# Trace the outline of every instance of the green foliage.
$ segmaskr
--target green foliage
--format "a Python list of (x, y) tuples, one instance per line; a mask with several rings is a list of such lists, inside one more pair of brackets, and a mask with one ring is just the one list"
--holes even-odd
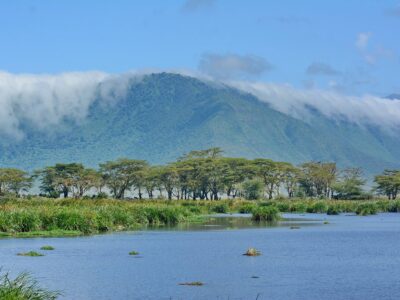
[(38, 283), (32, 276), (27, 273), (23, 273), (12, 279), (8, 273), (0, 274), (0, 299), (5, 300), (55, 300), (61, 294), (58, 292), (50, 291), (41, 287)]
[(21, 191), (28, 191), (32, 184), (32, 179), (27, 172), (18, 169), (12, 168), (0, 168), (0, 196), (9, 193), (13, 193), (19, 195)]
[(223, 203), (215, 205), (212, 209), (213, 212), (218, 213), (227, 213), (229, 210), (229, 208), (227, 204), (226, 203)]
[(280, 218), (279, 210), (276, 207), (272, 206), (268, 206), (264, 207), (260, 206), (260, 207), (255, 208), (252, 213), (252, 219), (255, 221), (267, 221), (271, 222), (279, 220)]
[(307, 207), (306, 211), (310, 213), (326, 213), (328, 209), (328, 206), (326, 202), (324, 201), (318, 201), (313, 204)]
[(249, 200), (256, 200), (262, 198), (263, 194), (264, 187), (263, 183), (259, 180), (258, 179), (254, 179), (252, 180), (248, 180), (244, 182), (243, 182), (242, 186), (244, 195), (245, 198)]
[(9, 201), (0, 205), (0, 232), (12, 235), (20, 235), (20, 233), (28, 233), (53, 232), (55, 236), (58, 233), (81, 233), (86, 234), (118, 230), (124, 230), (136, 228), (141, 225), (171, 225), (188, 220), (196, 214), (200, 214), (201, 210), (191, 210), (178, 204), (169, 205), (164, 202), (142, 203), (144, 202), (126, 202), (111, 200), (75, 200), (71, 199), (61, 200), (54, 200), (35, 199), (28, 201)]
[(47, 246), (43, 246), (40, 248), (41, 250), (50, 251), (54, 250), (56, 249), (52, 246), (46, 245)]
[(377, 184), (376, 189), (378, 192), (387, 196), (389, 200), (394, 200), (398, 197), (397, 196), (400, 191), (400, 170), (385, 170), (381, 175), (377, 175), (374, 180), (376, 184)]
[(35, 251), (31, 251), (27, 252), (19, 253), (16, 255), (21, 256), (37, 257), (45, 256), (44, 255)]
[(336, 215), (340, 214), (341, 211), (339, 206), (337, 205), (329, 205), (328, 209), (327, 210), (327, 214), (330, 215)]
[(356, 210), (356, 214), (361, 216), (372, 215), (376, 214), (378, 211), (378, 209), (376, 203), (372, 202), (368, 202), (370, 203), (361, 203), (357, 206)]

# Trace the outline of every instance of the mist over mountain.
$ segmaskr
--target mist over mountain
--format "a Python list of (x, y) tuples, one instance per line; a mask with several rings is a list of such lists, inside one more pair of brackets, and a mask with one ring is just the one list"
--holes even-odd
[(394, 94), (391, 94), (385, 97), (388, 99), (395, 100), (400, 100), (400, 94), (392, 93)]
[[(386, 168), (400, 168), (400, 133), (396, 130), (395, 115), (388, 114), (388, 128), (380, 126), (384, 121), (370, 122), (375, 117), (366, 110), (365, 114), (352, 120), (351, 112), (340, 110), (332, 117), (328, 114), (326, 106), (316, 107), (304, 101), (300, 113), (287, 105), (282, 101), (300, 97), (294, 93), (282, 97), (280, 90), (274, 89), (275, 93), (260, 94), (260, 89), (254, 90), (240, 86), (240, 90), (230, 86), (170, 73), (158, 73), (134, 77), (126, 76), (117, 86), (111, 83), (116, 79), (102, 74), (96, 74), (96, 80), (89, 80), (90, 92), (84, 84), (71, 94), (58, 94), (57, 98), (64, 106), (45, 110), (40, 114), (34, 110), (41, 98), (37, 92), (35, 103), (28, 95), (24, 101), (30, 101), (30, 110), (21, 106), (16, 108), (14, 102), (5, 118), (13, 115), (14, 119), (7, 132), (0, 135), (0, 165), (25, 168), (30, 170), (59, 162), (81, 162), (95, 167), (98, 163), (122, 157), (145, 159), (153, 163), (166, 163), (193, 149), (203, 149), (217, 146), (222, 148), (227, 156), (262, 157), (299, 163), (311, 160), (336, 161), (341, 167), (362, 166), (368, 175)], [(81, 97), (79, 102), (67, 102), (74, 97)], [(357, 108), (359, 103), (351, 98), (352, 104)], [(78, 105), (72, 114), (71, 105)], [(326, 102), (334, 95), (322, 99)], [(382, 100), (367, 101), (371, 104)]]

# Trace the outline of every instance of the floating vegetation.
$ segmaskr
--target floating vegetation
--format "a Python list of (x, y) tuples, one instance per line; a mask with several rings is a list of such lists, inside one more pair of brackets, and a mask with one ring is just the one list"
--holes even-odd
[(329, 224), (329, 222), (328, 221), (324, 221), (323, 224)]
[(277, 208), (273, 206), (261, 206), (253, 210), (252, 215), (252, 219), (255, 221), (265, 221), (272, 222), (276, 221), (280, 219), (280, 214), (278, 208)]
[(134, 256), (139, 255), (139, 252), (135, 251), (131, 251), (130, 253), (129, 251), (129, 255), (130, 255)]
[(261, 254), (261, 252), (254, 248), (250, 248), (242, 255), (247, 256), (260, 256)]
[(21, 256), (37, 257), (39, 257), (43, 256), (45, 255), (34, 251), (30, 251), (28, 252), (19, 253), (16, 255)]
[(300, 226), (291, 226), (290, 229), (300, 229)]
[(180, 284), (178, 285), (189, 286), (203, 286), (204, 284), (204, 283), (197, 281), (193, 282), (178, 283)]
[(52, 246), (47, 245), (40, 248), (42, 250), (49, 251), (54, 250), (56, 249)]

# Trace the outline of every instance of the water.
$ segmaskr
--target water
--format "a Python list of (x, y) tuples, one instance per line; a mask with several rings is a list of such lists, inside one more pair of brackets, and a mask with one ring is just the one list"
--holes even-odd
[[(0, 266), (13, 272), (30, 271), (44, 286), (64, 291), (63, 299), (218, 299), (361, 299), (400, 299), (400, 214), (383, 214), (365, 217), (340, 215), (334, 216), (307, 214), (303, 215), (290, 215), (291, 218), (309, 219), (305, 221), (294, 220), (276, 227), (253, 226), (248, 220), (227, 218), (214, 220), (205, 225), (194, 225), (177, 228), (152, 229), (133, 233), (120, 233), (88, 237), (66, 238), (0, 239)], [(45, 252), (46, 257), (17, 257), (15, 253), (38, 249), (44, 245), (53, 245), (57, 250)], [(250, 247), (255, 247), (263, 253), (258, 257), (248, 257), (241, 255)], [(201, 280), (205, 286), (182, 286), (177, 284)], [(132, 249), (141, 252), (138, 257), (127, 255)], [(301, 229), (289, 229), (294, 224)], [(327, 225), (322, 224), (324, 220), (330, 221)]]

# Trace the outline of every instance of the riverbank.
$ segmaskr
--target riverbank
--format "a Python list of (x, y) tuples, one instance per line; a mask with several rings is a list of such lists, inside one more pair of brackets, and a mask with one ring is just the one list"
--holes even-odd
[(268, 201), (226, 200), (212, 201), (176, 200), (171, 201), (165, 200), (91, 200), (35, 198), (31, 199), (3, 199), (0, 203), (0, 237), (39, 237), (75, 236), (118, 231), (135, 230), (148, 225), (174, 225), (180, 223), (202, 221), (202, 216), (217, 213), (252, 213), (255, 220), (277, 221), (281, 213), (303, 212), (314, 213), (326, 213), (331, 215), (343, 213), (355, 213), (359, 215), (368, 215), (380, 212), (400, 212), (400, 201), (376, 200), (356, 201), (340, 200), (288, 199)]

